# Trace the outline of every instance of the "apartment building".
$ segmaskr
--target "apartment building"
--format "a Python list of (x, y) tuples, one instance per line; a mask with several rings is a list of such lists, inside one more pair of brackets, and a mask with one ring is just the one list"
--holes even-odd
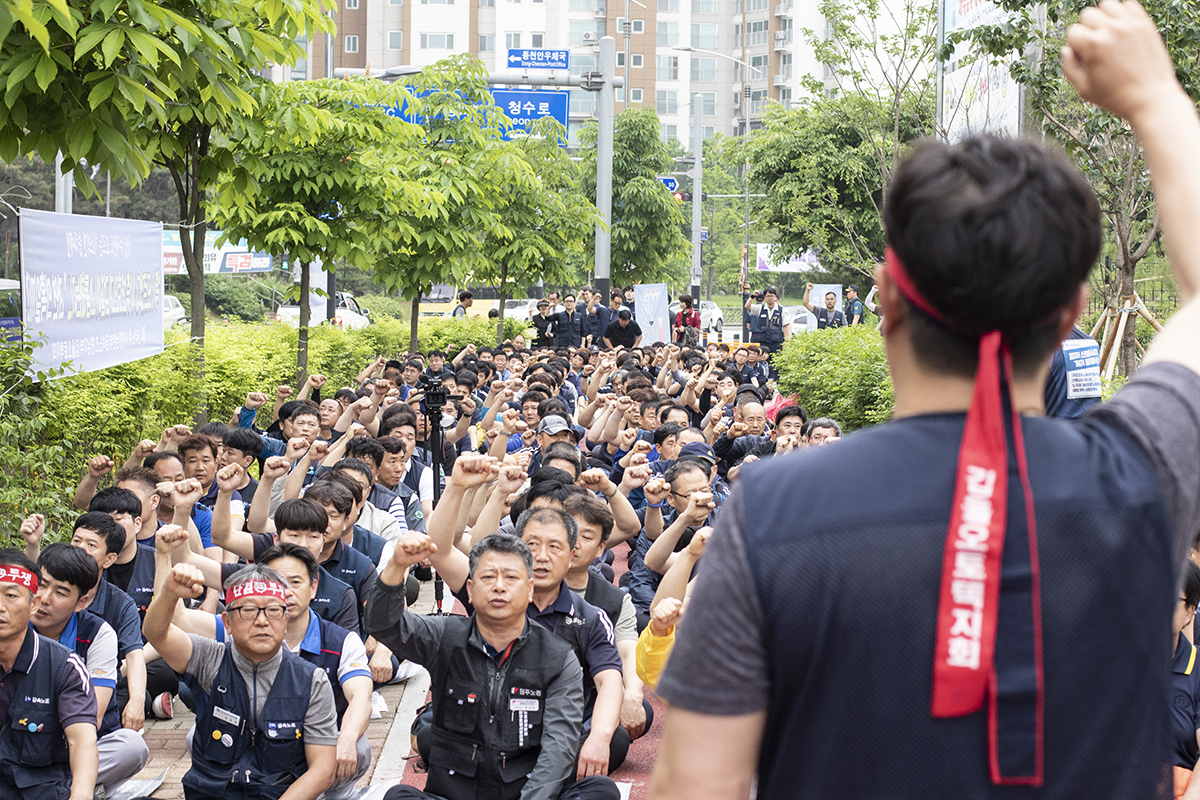
[[(340, 0), (331, 14), (338, 32), (305, 43), (307, 58), (290, 70), (278, 69), (273, 77), (279, 81), (325, 77), (340, 67), (379, 71), (400, 65), (427, 66), (453, 53), (469, 52), (479, 57), (490, 70), (502, 70), (509, 48), (570, 49), (572, 75), (598, 70), (598, 41), (607, 34), (616, 38), (618, 74), (627, 76), (627, 88), (617, 90), (616, 112), (635, 105), (654, 106), (661, 120), (663, 138), (677, 138), (690, 149), (694, 96), (699, 92), (704, 136), (743, 134), (748, 113), (750, 129), (759, 128), (770, 100), (788, 105), (803, 94), (798, 81), (805, 73), (822, 76), (823, 68), (804, 44), (801, 29), (822, 30), (824, 23), (813, 0)], [(571, 141), (596, 112), (598, 94), (572, 88), (568, 107)]]

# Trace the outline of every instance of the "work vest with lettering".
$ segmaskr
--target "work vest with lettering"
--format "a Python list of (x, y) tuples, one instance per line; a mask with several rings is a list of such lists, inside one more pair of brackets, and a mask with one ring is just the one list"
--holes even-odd
[(774, 344), (783, 342), (783, 328), (784, 324), (782, 307), (777, 305), (772, 309), (763, 304), (758, 316), (758, 328), (756, 342)]
[[(997, 734), (998, 758), (1044, 744), (1044, 786), (1040, 789), (994, 785), (990, 769), (988, 705), (962, 717), (934, 718), (931, 709), (939, 594), (965, 416), (959, 412), (904, 418), (850, 435), (834, 448), (820, 448), (744, 467), (742, 532), (757, 602), (761, 608), (770, 692), (758, 771), (760, 800), (779, 798), (1086, 798), (1152, 797), (1170, 747), (1170, 616), (1177, 601), (1177, 560), (1162, 488), (1149, 457), (1104, 407), (1078, 423), (1022, 417), (1032, 500), (1035, 504), (1044, 672), (1014, 675), (1010, 665), (1027, 663), (1025, 653), (996, 647), (994, 675), (1005, 674), (1004, 706), (1035, 712), (1037, 680), (1044, 686), (1044, 730), (1034, 743)], [(1029, 592), (1030, 574), (1010, 574), (1000, 589), (998, 625), (1003, 634), (1014, 593)], [(1025, 520), (1023, 494), (1014, 458), (1008, 480), (1008, 515)], [(954, 596), (983, 600), (967, 560)], [(1015, 563), (1026, 537), (1009, 530), (1002, 549), (1004, 564)], [(846, 503), (849, 485), (871, 486), (869, 503)], [(955, 635), (970, 640), (978, 632), (969, 618)], [(1095, 620), (1104, 619), (1103, 636), (1096, 636)]]
[[(231, 644), (227, 643), (225, 656), (208, 692), (196, 691), (196, 722), (191, 754), (192, 766), (182, 779), (187, 798), (210, 798), (278, 800), (308, 768), (304, 750), (304, 722), (310, 699), (315, 666), (283, 649), (280, 666), (260, 715), (256, 715), (249, 690), (234, 662)], [(191, 675), (186, 678), (189, 686), (199, 686)]]
[[(28, 672), (20, 679), (0, 732), (0, 796), (18, 798), (22, 800), (65, 800), (70, 796), (71, 778), (68, 749), (65, 733), (59, 723), (56, 695), (62, 670), (70, 668), (71, 651), (59, 643), (38, 635), (30, 627), (26, 636), (38, 636), (36, 653)], [(78, 667), (86, 674), (86, 669), (79, 662)]]
[(545, 703), (549, 687), (562, 670), (570, 646), (539, 625), (529, 621), (525, 632), (499, 666), (470, 638), (474, 625), (474, 617), (448, 617), (440, 646), (439, 664), (444, 666), (434, 675), (432, 688), (433, 724), (426, 790), (432, 794), (456, 800), (517, 800), (537, 761), (540, 751)]

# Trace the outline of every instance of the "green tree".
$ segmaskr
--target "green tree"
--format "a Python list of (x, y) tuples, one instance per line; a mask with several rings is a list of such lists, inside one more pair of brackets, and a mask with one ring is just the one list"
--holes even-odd
[(570, 257), (580, 254), (600, 218), (595, 206), (579, 192), (579, 168), (557, 143), (567, 134), (562, 125), (551, 119), (543, 119), (534, 126), (530, 134), (507, 144), (505, 158), (510, 160), (504, 169), (517, 180), (509, 182), (497, 208), (501, 223), (484, 238), (483, 247), (489, 258), (488, 263), (473, 274), (476, 282), (491, 284), (500, 294), (500, 317), (496, 325), (497, 345), (504, 341), (504, 301), (522, 287), (542, 279), (549, 283), (568, 282), (571, 276)]
[[(73, 169), (77, 185), (87, 193), (94, 188), (83, 161), (137, 182), (157, 165), (167, 170), (176, 192), (183, 247), (194, 309), (204, 307), (203, 255), (206, 193), (230, 155), (213, 137), (232, 129), (237, 118), (255, 114), (254, 88), (268, 81), (262, 73), (273, 64), (291, 64), (304, 55), (297, 39), (333, 27), (316, 0), (181, 0), (172, 4), (141, 0), (5, 0), (0, 18), (0, 78), (8, 87), (0, 106), (0, 159), (11, 163), (18, 154), (36, 153), (49, 164), (61, 150), (65, 169)], [(205, 314), (192, 314), (192, 337), (198, 345), (203, 343)], [(203, 373), (203, 347), (195, 347), (197, 373)]]
[[(671, 277), (671, 263), (685, 261), (690, 255), (690, 241), (683, 231), (690, 223), (681, 206), (657, 177), (671, 172), (672, 164), (667, 145), (661, 140), (659, 119), (654, 109), (645, 105), (628, 109), (616, 116), (613, 147), (610, 272), (614, 284), (657, 281)], [(590, 124), (580, 132), (582, 185), (585, 196), (594, 200), (596, 195), (596, 125)], [(594, 264), (594, 230), (586, 252), (586, 263)]]
[(787, 257), (815, 250), (825, 266), (837, 273), (868, 275), (883, 251), (882, 212), (885, 190), (905, 148), (916, 139), (933, 133), (935, 84), (928, 68), (936, 49), (936, 7), (932, 2), (864, 0), (822, 0), (819, 8), (827, 23), (821, 34), (808, 29), (802, 33), (819, 61), (828, 67), (830, 78), (805, 77), (801, 82), (813, 99), (788, 111), (775, 106), (768, 113), (765, 127), (753, 135), (749, 148), (752, 182), (768, 194), (757, 206), (778, 232), (777, 256)]
[[(1127, 123), (1081, 100), (1062, 75), (1059, 54), (1066, 27), (1077, 19), (1080, 10), (1094, 4), (1083, 0), (1055, 0), (1042, 4), (1018, 0), (1003, 0), (998, 4), (1010, 13), (1003, 22), (951, 35), (940, 56), (948, 60), (955, 45), (970, 40), (975, 57), (1009, 68), (1014, 79), (1025, 87), (1033, 125), (1060, 144), (1097, 190), (1115, 270), (1099, 270), (1093, 277), (1093, 286), (1114, 310), (1125, 300), (1133, 300), (1138, 263), (1152, 253), (1160, 231), (1154, 193), (1140, 144)], [(1200, 101), (1200, 67), (1196, 57), (1200, 39), (1200, 9), (1195, 4), (1147, 0), (1143, 4), (1160, 29), (1176, 68), (1176, 76), (1193, 101)], [(1130, 376), (1138, 365), (1136, 314), (1119, 344), (1121, 373)]]
[(372, 268), (384, 234), (383, 225), (404, 227), (406, 218), (422, 218), (436, 196), (406, 177), (412, 170), (413, 151), (421, 146), (419, 128), (388, 113), (388, 108), (399, 107), (407, 94), (401, 87), (367, 78), (265, 84), (257, 93), (257, 118), (247, 119), (230, 144), (234, 158), (217, 182), (218, 196), (211, 208), (212, 219), (224, 229), (223, 239), (244, 240), (254, 249), (299, 263), (301, 278), (299, 286), (300, 324), (297, 350), (297, 384), (307, 375), (310, 310), (310, 271), (315, 261), (327, 269), (337, 260), (365, 270)]
[(503, 224), (499, 209), (511, 183), (522, 179), (523, 161), (499, 138), (506, 119), (495, 107), (488, 89), (486, 67), (471, 54), (459, 54), (443, 60), (404, 80), (412, 96), (407, 110), (422, 130), (425, 145), (414, 153), (410, 177), (420, 183), (429, 196), (429, 203), (420, 209), (400, 208), (385, 221), (390, 232), (388, 242), (382, 243), (375, 267), (376, 279), (390, 292), (399, 292), (411, 305), (410, 350), (417, 350), (419, 299), (439, 282), (465, 286), (476, 271), (486, 271), (490, 260), (481, 243), (496, 235)]

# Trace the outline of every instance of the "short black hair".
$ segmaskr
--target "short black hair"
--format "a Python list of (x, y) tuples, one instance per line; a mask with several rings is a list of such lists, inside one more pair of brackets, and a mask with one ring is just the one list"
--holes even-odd
[(807, 421), (807, 416), (802, 406), (795, 404), (782, 407), (776, 413), (775, 425), (777, 426), (785, 419), (794, 416), (799, 417), (802, 424)]
[(467, 299), (470, 299), (474, 297), (473, 293), (468, 290), (463, 290), (458, 293), (458, 300), (461, 302)]
[(707, 478), (710, 474), (710, 468), (702, 461), (698, 458), (689, 456), (676, 459), (664, 474), (664, 480), (674, 488), (675, 481), (684, 475), (693, 472), (698, 472), (702, 474)]
[(678, 434), (685, 427), (675, 422), (666, 422), (657, 426), (653, 433), (653, 444), (657, 446), (662, 444), (669, 438)]
[(106, 488), (96, 493), (89, 504), (88, 512), (100, 512), (108, 514), (128, 514), (131, 518), (138, 519), (142, 513), (142, 504), (140, 498), (130, 490), (114, 486)]
[(304, 401), (294, 408), (287, 417), (288, 421), (293, 421), (302, 416), (313, 416), (320, 417), (319, 406), (311, 401)]
[(75, 522), (72, 531), (73, 533), (81, 528), (99, 534), (105, 541), (106, 548), (108, 553), (119, 553), (126, 544), (126, 530), (112, 518), (107, 512), (90, 511), (80, 516)]
[(157, 474), (151, 469), (145, 466), (131, 465), (117, 471), (114, 476), (114, 482), (118, 485), (125, 482), (134, 482), (139, 484), (150, 493), (154, 493), (160, 480)]
[(618, 318), (622, 320), (631, 320), (632, 316), (628, 308), (621, 308), (618, 313)]
[(564, 505), (563, 511), (573, 517), (581, 517), (588, 522), (601, 528), (601, 542), (607, 542), (611, 535), (614, 525), (614, 516), (608, 505), (597, 497), (593, 492), (575, 493), (568, 497)]
[(472, 578), (482, 555), (488, 552), (496, 552), (520, 556), (526, 568), (527, 575), (532, 575), (533, 559), (530, 549), (520, 538), (506, 533), (493, 533), (480, 540), (473, 545), (469, 554), (469, 566), (468, 579)]
[(398, 371), (402, 371), (404, 364), (398, 360), (394, 359), (390, 359), (385, 362), (384, 368), (385, 372), (387, 370), (394, 369)]
[(227, 449), (236, 450), (246, 455), (257, 456), (262, 448), (262, 441), (260, 436), (249, 429), (241, 428), (234, 428), (225, 433), (222, 439), (223, 446)]
[(57, 542), (49, 545), (39, 555), (37, 565), (42, 573), (56, 580), (73, 585), (78, 590), (80, 598), (91, 591), (99, 582), (100, 574), (99, 566), (93, 558), (81, 549), (64, 542)]
[(306, 548), (290, 543), (279, 543), (267, 549), (256, 559), (256, 563), (267, 565), (272, 561), (284, 557), (297, 559), (304, 564), (309, 577), (310, 583), (318, 580), (320, 567), (311, 551)]
[(374, 472), (369, 464), (359, 459), (346, 457), (335, 463), (331, 469), (332, 472), (356, 471), (365, 476), (369, 482), (373, 482)]
[(333, 506), (341, 515), (348, 515), (353, 508), (354, 500), (351, 490), (340, 482), (328, 481), (322, 481), (311, 485), (305, 493), (305, 498), (324, 506), (328, 505)]
[(148, 455), (143, 461), (143, 466), (152, 469), (160, 462), (173, 459), (179, 462), (182, 467), (183, 460), (179, 453), (174, 451), (160, 451)]
[(231, 429), (226, 423), (215, 421), (211, 421), (199, 427), (195, 431), (196, 434), (208, 437), (215, 437), (223, 439), (224, 435)]
[(359, 397), (353, 389), (347, 388), (340, 388), (334, 395), (334, 399), (339, 401), (345, 400), (351, 403)]
[(887, 239), (920, 294), (948, 320), (942, 325), (909, 305), (905, 308), (915, 355), (925, 368), (947, 374), (970, 376), (976, 371), (979, 337), (988, 331), (1001, 330), (1011, 348), (1015, 372), (1028, 376), (1041, 365), (1057, 343), (1059, 312), (1073, 302), (1100, 252), (1102, 230), (1099, 203), (1090, 185), (1064, 156), (1032, 140), (983, 135), (950, 144), (928, 139), (917, 145), (894, 172), (883, 211)]
[(385, 452), (383, 445), (377, 440), (368, 436), (357, 436), (352, 438), (347, 442), (345, 452), (347, 458), (372, 462), (377, 470), (383, 463)]
[(1193, 562), (1189, 560), (1185, 562), (1185, 572), (1183, 590), (1186, 605), (1194, 607), (1200, 606), (1200, 568)]
[(351, 494), (354, 503), (361, 503), (364, 498), (363, 485), (340, 470), (329, 470), (318, 477), (309, 488), (310, 492), (314, 487), (328, 483), (333, 483), (346, 489)]
[(282, 502), (274, 514), (274, 521), (277, 533), (286, 530), (325, 533), (328, 527), (328, 517), (322, 505), (306, 497), (289, 499)]
[(188, 436), (178, 443), (178, 452), (182, 455), (192, 451), (199, 451), (208, 450), (215, 461), (218, 455), (217, 447), (210, 437), (196, 433)]

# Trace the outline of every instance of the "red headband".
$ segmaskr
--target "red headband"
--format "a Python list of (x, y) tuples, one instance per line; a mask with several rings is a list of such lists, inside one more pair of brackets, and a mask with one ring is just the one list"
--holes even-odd
[(26, 588), (32, 593), (37, 593), (39, 585), (39, 580), (36, 574), (18, 565), (0, 565), (0, 583), (12, 583), (20, 585)]
[(286, 604), (286, 591), (283, 585), (275, 581), (253, 579), (233, 586), (228, 590), (227, 603), (231, 603), (236, 600), (251, 597), (265, 597), (277, 599)]
[[(941, 718), (958, 717), (979, 711), (989, 701), (989, 758), (993, 783), (1041, 786), (1043, 779), (1043, 691), (1039, 575), (1033, 500), (1028, 475), (1020, 417), (1011, 399), (1012, 356), (1000, 330), (982, 334), (972, 402), (967, 414), (959, 456), (949, 528), (944, 548), (933, 671), (932, 716)], [(1037, 696), (1033, 709), (1018, 708), (1014, 714), (1005, 706), (998, 711), (996, 649), (1007, 516), (1009, 467), (1005, 401), (1011, 406), (1010, 420), (1018, 473), (1025, 504), (1028, 550), (1014, 542), (1013, 562), (1028, 558), (1027, 564), (1015, 563), (1014, 575), (1032, 576), (1032, 609), (1013, 606), (1013, 598), (1006, 601), (1017, 627), (1031, 611), (1032, 642), (1018, 642), (1013, 648), (1018, 662), (1023, 651), (1032, 651)], [(892, 248), (886, 250), (888, 278), (911, 304), (937, 322), (954, 327), (917, 289)], [(1036, 750), (1031, 754), (1010, 746), (1011, 739), (1003, 743), (1006, 758), (1012, 755), (1028, 769), (1004, 769), (1000, 762), (1001, 734), (1016, 733), (1019, 742), (1031, 742)], [(1027, 663), (1014, 665), (1017, 672), (1031, 666)], [(1008, 670), (1011, 654), (1006, 654), (1004, 669)], [(1034, 729), (1018, 730), (1026, 722)]]

